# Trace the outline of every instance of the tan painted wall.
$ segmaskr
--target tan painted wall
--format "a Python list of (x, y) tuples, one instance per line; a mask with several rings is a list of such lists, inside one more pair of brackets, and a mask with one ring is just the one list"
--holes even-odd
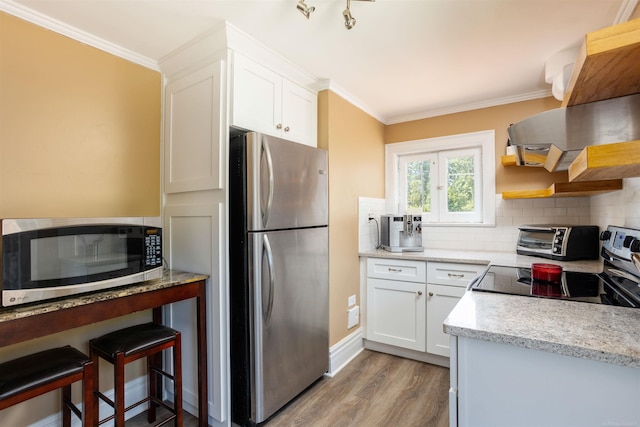
[(550, 97), (452, 114), (420, 120), (396, 124), (387, 126), (385, 130), (385, 143), (392, 143), (493, 129), (495, 130), (496, 144), (495, 162), (496, 166), (496, 192), (500, 193), (504, 191), (511, 190), (545, 188), (555, 182), (567, 182), (567, 172), (550, 173), (541, 168), (505, 167), (501, 166), (501, 156), (505, 154), (505, 150), (508, 137), (507, 127), (511, 124), (543, 111), (560, 107), (560, 102)]
[[(0, 12), (0, 217), (107, 216), (156, 216), (160, 214), (160, 161), (161, 77), (158, 73)], [(47, 348), (68, 344), (88, 353), (88, 340), (105, 332), (151, 319), (148, 311), (25, 342), (0, 349), (0, 362)], [(31, 424), (60, 411), (59, 394), (54, 392), (2, 411), (0, 426), (21, 426)], [(127, 380), (133, 379), (144, 373), (144, 364), (137, 363), (127, 367)], [(101, 383), (106, 391), (112, 387), (110, 368), (103, 364)], [(79, 385), (73, 385), (74, 401), (81, 402)]]
[(360, 281), (358, 247), (358, 197), (384, 197), (384, 125), (332, 92), (324, 91), (319, 94), (319, 146), (328, 149), (329, 159), (329, 232), (330, 276), (330, 345), (334, 345), (354, 331), (347, 329), (347, 300), (350, 295), (356, 295), (360, 305)]
[(159, 73), (0, 12), (0, 43), (1, 47), (0, 82), (0, 217), (109, 216), (156, 216), (160, 214), (160, 156), (161, 78)]

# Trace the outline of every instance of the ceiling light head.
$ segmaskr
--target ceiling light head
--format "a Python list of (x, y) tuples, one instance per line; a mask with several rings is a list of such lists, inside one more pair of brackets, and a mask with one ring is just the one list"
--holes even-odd
[(315, 11), (315, 7), (311, 6), (311, 7), (305, 4), (305, 0), (300, 0), (297, 5), (297, 10), (301, 12), (308, 20), (311, 14), (311, 13)]
[(347, 6), (345, 10), (344, 9), (343, 14), (345, 21), (345, 26), (347, 29), (351, 29), (355, 26), (356, 22), (356, 19), (351, 15), (350, 8), (350, 0), (347, 0)]

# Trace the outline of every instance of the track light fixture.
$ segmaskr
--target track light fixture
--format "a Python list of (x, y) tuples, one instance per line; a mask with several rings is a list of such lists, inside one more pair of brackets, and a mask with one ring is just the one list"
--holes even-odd
[(315, 7), (306, 5), (304, 0), (300, 0), (298, 3), (297, 8), (308, 20), (311, 14), (311, 13), (315, 11)]
[(356, 19), (351, 15), (350, 6), (350, 0), (347, 0), (347, 3), (346, 8), (343, 12), (343, 14), (345, 21), (345, 25), (346, 29), (351, 29), (355, 26), (356, 22)]
[[(343, 16), (345, 20), (345, 27), (348, 29), (352, 29), (356, 23), (356, 19), (352, 15), (350, 9), (350, 1), (352, 0), (347, 0), (346, 8), (343, 12)], [(308, 20), (311, 14), (311, 13), (315, 11), (315, 7), (306, 5), (305, 0), (299, 0), (297, 6), (297, 10), (301, 12)], [(375, 2), (375, 0), (353, 0), (356, 1), (364, 1)]]

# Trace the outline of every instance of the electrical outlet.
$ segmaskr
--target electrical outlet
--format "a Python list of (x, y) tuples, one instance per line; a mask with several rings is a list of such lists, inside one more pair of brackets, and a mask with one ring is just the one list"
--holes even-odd
[(359, 306), (356, 306), (348, 310), (348, 323), (347, 328), (350, 329), (358, 325), (359, 321)]
[(375, 219), (374, 215), (373, 213), (369, 213), (368, 215), (368, 219), (369, 221)]
[(351, 307), (355, 305), (356, 303), (356, 296), (355, 294), (348, 297), (348, 307)]

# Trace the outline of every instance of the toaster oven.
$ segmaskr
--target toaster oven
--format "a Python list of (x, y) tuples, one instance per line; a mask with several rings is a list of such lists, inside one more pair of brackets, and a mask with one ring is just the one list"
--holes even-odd
[(599, 227), (590, 225), (524, 225), (519, 227), (519, 234), (517, 242), (517, 254), (527, 255), (562, 261), (598, 259), (599, 255)]

